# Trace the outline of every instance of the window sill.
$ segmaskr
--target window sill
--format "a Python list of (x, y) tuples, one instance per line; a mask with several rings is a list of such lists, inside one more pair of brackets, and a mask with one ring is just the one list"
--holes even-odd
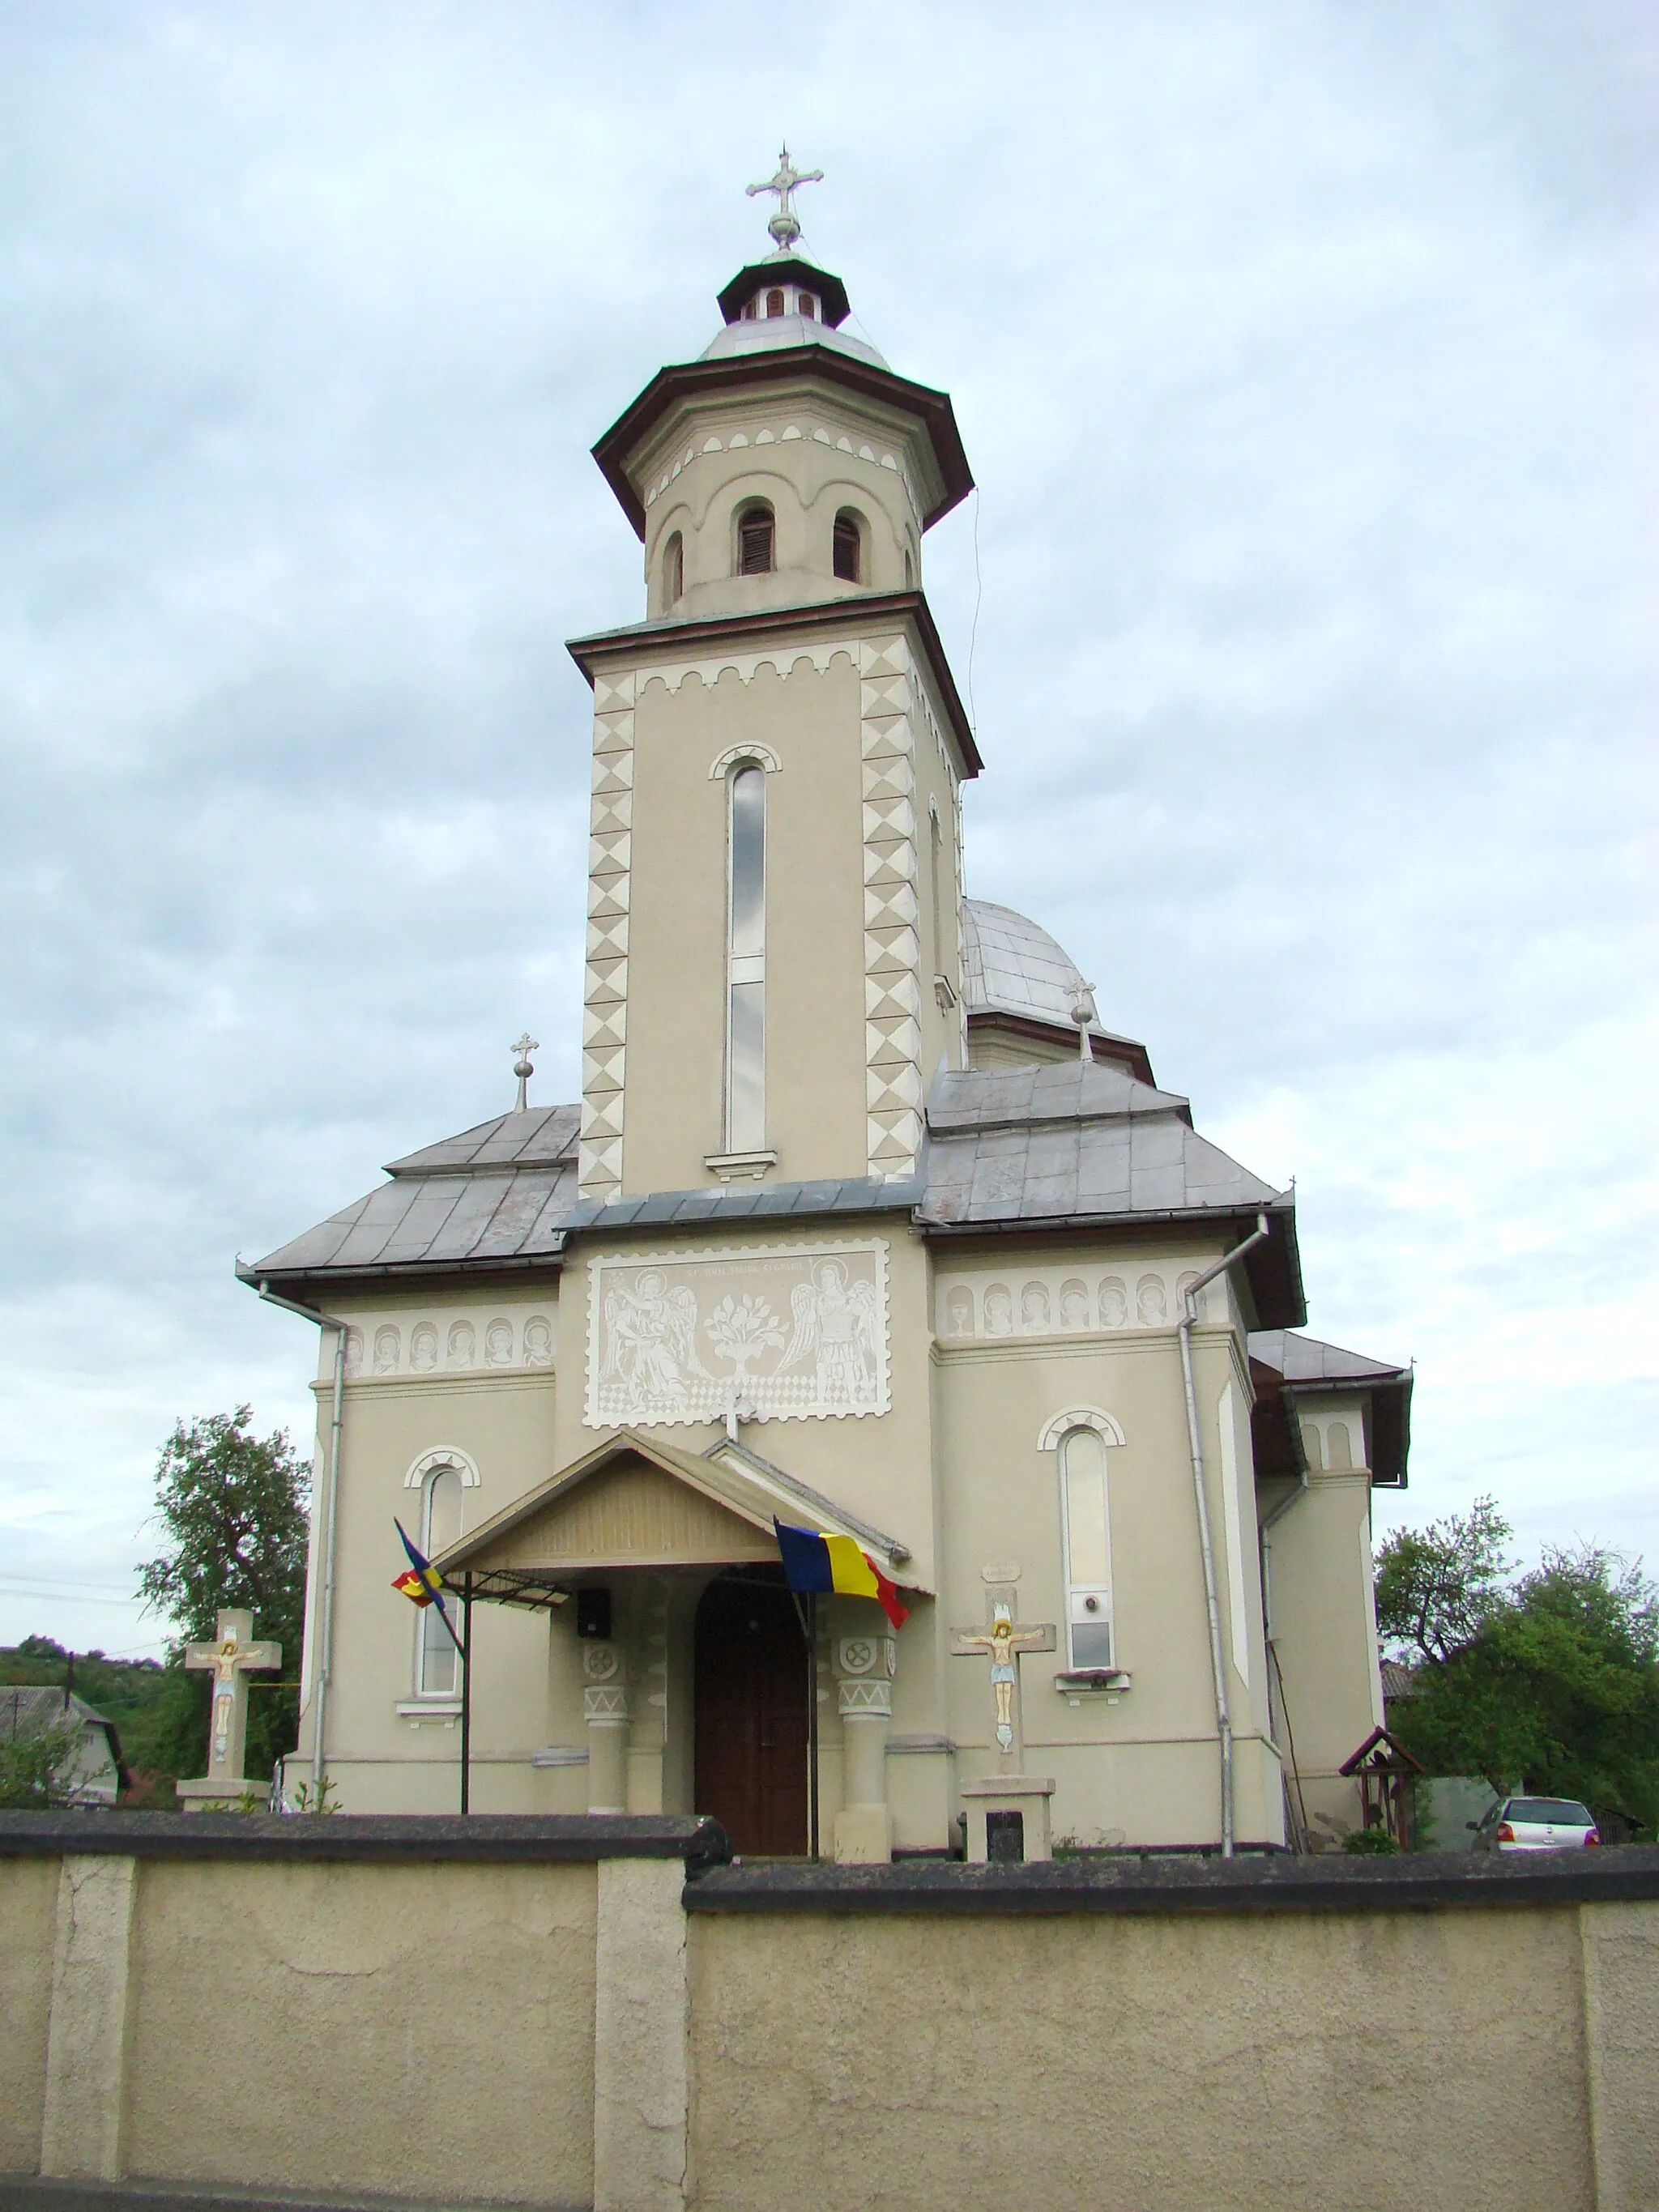
[(726, 1183), (737, 1180), (763, 1180), (769, 1170), (776, 1165), (778, 1155), (775, 1150), (764, 1150), (718, 1153), (705, 1156), (705, 1166)]
[(1132, 1688), (1132, 1676), (1123, 1670), (1112, 1668), (1085, 1668), (1057, 1673), (1054, 1678), (1054, 1686), (1060, 1693), (1070, 1695), (1105, 1692), (1120, 1693)]
[(398, 1701), (394, 1709), (398, 1717), (417, 1722), (440, 1722), (450, 1726), (459, 1718), (462, 1709), (461, 1700), (458, 1698), (432, 1698)]

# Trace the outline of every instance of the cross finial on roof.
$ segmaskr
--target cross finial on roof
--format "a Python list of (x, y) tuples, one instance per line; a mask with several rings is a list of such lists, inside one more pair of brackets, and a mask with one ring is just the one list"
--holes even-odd
[(527, 1055), (539, 1048), (539, 1042), (531, 1038), (526, 1030), (510, 1049), (516, 1054), (514, 1071), (518, 1079), (518, 1091), (515, 1110), (520, 1113), (527, 1110), (527, 1082), (534, 1069)]
[(822, 171), (799, 172), (793, 168), (787, 145), (781, 149), (779, 170), (772, 179), (746, 187), (749, 198), (768, 191), (777, 196), (778, 205), (767, 227), (779, 250), (782, 252), (793, 246), (801, 235), (801, 228), (793, 206), (793, 192), (802, 183), (823, 180)]
[(1079, 972), (1075, 978), (1074, 1001), (1072, 1010), (1072, 1019), (1079, 1027), (1080, 1058), (1086, 1060), (1093, 1058), (1090, 1035), (1090, 1025), (1098, 1018), (1094, 1001), (1094, 985), (1083, 978)]

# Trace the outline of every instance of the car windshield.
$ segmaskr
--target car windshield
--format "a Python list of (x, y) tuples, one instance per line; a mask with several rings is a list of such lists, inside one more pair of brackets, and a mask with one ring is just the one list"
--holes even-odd
[(1594, 1825), (1592, 1816), (1583, 1805), (1574, 1801), (1547, 1798), (1528, 1797), (1509, 1800), (1505, 1816), (1509, 1820), (1529, 1824), (1590, 1826)]

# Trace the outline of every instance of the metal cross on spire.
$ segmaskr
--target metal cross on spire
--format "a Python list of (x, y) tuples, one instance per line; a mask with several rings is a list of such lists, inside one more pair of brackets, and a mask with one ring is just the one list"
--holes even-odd
[(791, 249), (801, 236), (801, 227), (793, 210), (793, 193), (800, 184), (823, 180), (822, 171), (799, 172), (792, 167), (787, 145), (781, 149), (779, 170), (771, 180), (750, 185), (745, 191), (750, 198), (766, 191), (775, 195), (779, 204), (767, 227), (780, 251)]
[(514, 1110), (520, 1112), (527, 1111), (527, 1082), (534, 1069), (529, 1059), (530, 1054), (539, 1048), (539, 1041), (532, 1039), (526, 1030), (510, 1049), (516, 1054), (514, 1072), (518, 1079), (518, 1094)]

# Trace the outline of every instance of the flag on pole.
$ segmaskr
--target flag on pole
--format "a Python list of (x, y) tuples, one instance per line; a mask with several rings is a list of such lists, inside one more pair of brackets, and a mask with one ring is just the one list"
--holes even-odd
[(788, 1588), (793, 1594), (833, 1593), (875, 1598), (896, 1631), (908, 1616), (894, 1583), (877, 1567), (872, 1559), (851, 1537), (808, 1530), (775, 1519), (775, 1529)]
[[(441, 1577), (414, 1545), (398, 1521), (394, 1517), (394, 1522), (410, 1562), (410, 1566), (395, 1578), (392, 1586), (408, 1597), (419, 1607), (432, 1604), (445, 1586)], [(439, 1598), (441, 1612), (444, 1609)]]

